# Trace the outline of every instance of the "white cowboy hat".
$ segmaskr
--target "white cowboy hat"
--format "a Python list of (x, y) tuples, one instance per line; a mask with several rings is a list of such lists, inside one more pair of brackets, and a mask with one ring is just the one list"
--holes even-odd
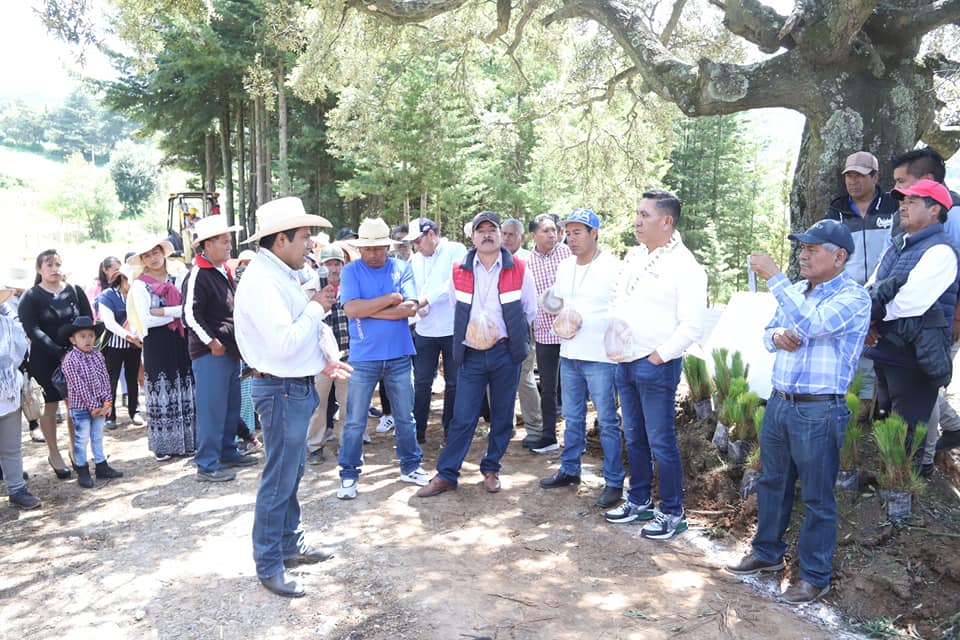
[(192, 244), (193, 248), (199, 246), (202, 241), (227, 233), (233, 233), (242, 229), (242, 225), (237, 225), (227, 226), (226, 216), (222, 215), (211, 215), (196, 221), (194, 225), (194, 239)]
[(165, 257), (170, 256), (175, 250), (171, 241), (165, 237), (152, 237), (139, 241), (133, 248), (133, 254), (126, 261), (127, 264), (134, 266), (142, 266), (141, 254), (142, 255), (159, 246), (163, 249)]
[(132, 282), (134, 278), (135, 274), (135, 269), (132, 265), (128, 264), (122, 264), (118, 271), (119, 275), (126, 277), (128, 281)]
[(358, 238), (345, 241), (354, 246), (359, 247), (392, 246), (399, 243), (390, 238), (390, 228), (382, 218), (368, 218), (363, 221), (360, 226), (358, 232)]
[(254, 259), (256, 256), (256, 252), (247, 248), (246, 250), (241, 251), (237, 257), (237, 263), (242, 262), (246, 260), (248, 261)]
[(2, 285), (14, 289), (28, 289), (34, 286), (36, 272), (27, 266), (19, 265), (11, 265), (4, 270), (2, 274)]
[(324, 232), (320, 232), (311, 238), (314, 243), (316, 249), (320, 249), (331, 244), (330, 235)]
[(307, 227), (332, 227), (331, 223), (322, 216), (307, 214), (301, 200), (295, 197), (284, 197), (263, 204), (256, 210), (256, 217), (258, 225), (258, 231), (246, 239), (243, 243), (247, 244), (255, 242), (263, 237), (285, 231)]

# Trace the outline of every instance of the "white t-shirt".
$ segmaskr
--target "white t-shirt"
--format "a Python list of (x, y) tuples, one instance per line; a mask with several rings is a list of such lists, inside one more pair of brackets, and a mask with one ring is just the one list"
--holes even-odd
[(558, 264), (553, 292), (564, 301), (564, 309), (575, 310), (582, 317), (582, 325), (576, 335), (569, 339), (560, 339), (560, 355), (565, 358), (596, 362), (613, 362), (607, 357), (604, 345), (604, 336), (609, 320), (609, 307), (614, 298), (622, 264), (616, 256), (608, 251), (601, 251), (592, 262), (585, 265), (578, 265), (576, 255), (565, 258)]

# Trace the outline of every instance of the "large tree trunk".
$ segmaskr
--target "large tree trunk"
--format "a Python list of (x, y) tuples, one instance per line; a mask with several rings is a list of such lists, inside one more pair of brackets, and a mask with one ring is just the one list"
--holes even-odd
[(230, 102), (225, 100), (219, 124), (224, 185), (224, 196), (222, 200), (222, 212), (226, 217), (227, 225), (232, 226), (234, 222), (234, 195), (233, 180), (230, 114)]
[[(209, 130), (204, 133), (204, 150), (205, 162), (204, 185), (204, 191), (210, 192), (215, 191), (214, 145), (213, 134)], [(204, 202), (204, 216), (209, 212)]]
[(253, 108), (254, 107), (253, 121), (250, 130), (250, 158), (248, 200), (248, 231), (250, 234), (254, 233), (256, 226), (255, 215), (255, 211), (259, 204), (259, 163), (258, 165), (260, 149), (258, 139), (257, 103), (254, 98)]
[(242, 99), (237, 101), (236, 135), (237, 139), (237, 182), (239, 194), (238, 203), (238, 210), (240, 213), (240, 223), (245, 229), (249, 229), (246, 201), (246, 193), (245, 182), (246, 178), (245, 163), (245, 144), (244, 123), (245, 117), (244, 102)]
[(290, 181), (288, 159), (288, 116), (287, 99), (285, 91), (285, 76), (283, 62), (277, 63), (276, 82), (278, 94), (278, 111), (277, 116), (278, 120), (279, 156), (279, 164), (280, 196), (290, 196)]

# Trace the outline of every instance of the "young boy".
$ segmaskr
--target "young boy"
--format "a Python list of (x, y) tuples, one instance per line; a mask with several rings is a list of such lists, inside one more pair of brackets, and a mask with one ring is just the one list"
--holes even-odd
[(61, 365), (68, 388), (68, 405), (75, 427), (75, 436), (73, 450), (74, 468), (78, 475), (78, 482), (81, 487), (91, 488), (95, 485), (89, 471), (86, 451), (89, 440), (92, 450), (96, 467), (95, 474), (98, 479), (120, 478), (124, 474), (109, 466), (103, 452), (103, 432), (106, 418), (110, 413), (112, 405), (109, 377), (103, 356), (95, 347), (98, 336), (105, 329), (102, 322), (94, 323), (89, 316), (78, 316), (71, 325), (66, 325), (62, 330), (73, 346), (64, 358)]

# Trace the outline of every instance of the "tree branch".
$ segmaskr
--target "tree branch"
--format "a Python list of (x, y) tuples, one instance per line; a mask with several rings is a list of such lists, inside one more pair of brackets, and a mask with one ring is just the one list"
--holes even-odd
[(639, 69), (635, 65), (616, 74), (606, 82), (605, 91), (599, 95), (590, 97), (578, 103), (578, 106), (588, 106), (595, 102), (608, 101), (613, 97), (619, 84), (625, 81), (630, 81), (639, 73)]
[(926, 6), (920, 7), (894, 2), (884, 2), (878, 6), (869, 21), (869, 29), (874, 32), (892, 32), (902, 34), (902, 36), (920, 36), (934, 29), (960, 20), (960, 0), (931, 0)]
[(488, 44), (493, 42), (506, 33), (508, 29), (512, 10), (511, 0), (497, 0), (497, 26), (489, 33), (483, 37), (483, 41)]
[(942, 127), (934, 123), (922, 136), (922, 140), (930, 146), (937, 150), (944, 158), (951, 158), (960, 148), (960, 127), (951, 126), (949, 127)]
[(806, 0), (802, 18), (804, 24), (794, 30), (794, 38), (804, 51), (806, 59), (819, 65), (844, 61), (848, 57), (851, 44), (863, 28), (878, 4), (879, 0)]
[(790, 48), (794, 45), (790, 37), (780, 37), (779, 33), (785, 23), (785, 18), (781, 16), (773, 9), (756, 0), (710, 0), (710, 2), (724, 11), (724, 26), (733, 33), (755, 44), (763, 53), (775, 53), (780, 47)]
[(422, 22), (438, 15), (458, 9), (465, 4), (468, 0), (346, 0), (346, 6), (370, 14), (383, 17), (397, 24), (402, 24)]
[(515, 26), (514, 33), (514, 39), (508, 46), (506, 50), (507, 55), (513, 55), (520, 43), (525, 26), (533, 14), (540, 4), (539, 0), (533, 0), (528, 3)]
[(746, 65), (720, 64), (705, 60), (694, 66), (674, 57), (631, 8), (617, 0), (566, 0), (562, 7), (544, 18), (543, 23), (548, 25), (560, 20), (576, 17), (592, 19), (607, 29), (636, 65), (647, 89), (676, 104), (687, 115), (715, 115), (731, 113), (751, 108), (784, 107), (806, 112), (811, 101), (823, 99), (811, 80), (801, 73), (797, 52), (789, 51), (755, 64)]
[(671, 14), (661, 34), (660, 39), (661, 43), (665, 46), (668, 45), (671, 38), (678, 24), (687, 0), (675, 0)]

